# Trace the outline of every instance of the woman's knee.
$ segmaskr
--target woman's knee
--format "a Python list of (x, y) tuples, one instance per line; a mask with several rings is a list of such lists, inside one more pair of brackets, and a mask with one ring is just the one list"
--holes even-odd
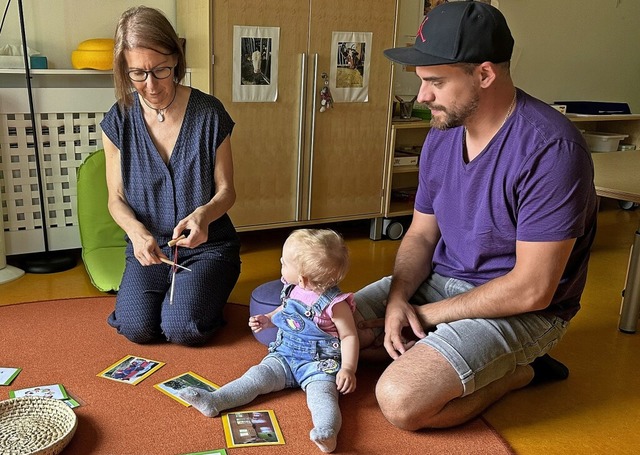
[(201, 330), (194, 324), (183, 325), (163, 324), (163, 332), (168, 342), (188, 346), (198, 346), (204, 344), (209, 340), (216, 330), (214, 329), (206, 331), (207, 332)]
[(119, 334), (123, 335), (130, 341), (137, 344), (145, 344), (157, 341), (162, 338), (159, 328), (155, 329), (147, 325), (141, 324), (120, 324), (117, 330)]
[(162, 332), (167, 341), (177, 344), (188, 346), (198, 346), (208, 342), (213, 335), (222, 325), (222, 318), (213, 318), (212, 320), (204, 321), (200, 318), (198, 319), (190, 317), (164, 317), (162, 323)]

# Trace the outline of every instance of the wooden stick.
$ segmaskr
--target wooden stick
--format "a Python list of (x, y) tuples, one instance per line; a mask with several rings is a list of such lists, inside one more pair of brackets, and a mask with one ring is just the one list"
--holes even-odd
[(167, 246), (172, 247), (180, 240), (181, 240), (187, 237), (184, 235), (182, 235), (178, 237), (178, 238), (170, 240), (167, 244)]
[(172, 266), (176, 266), (183, 269), (188, 271), (191, 272), (192, 270), (186, 267), (176, 263), (175, 262), (168, 259), (162, 258), (160, 258), (161, 262)]

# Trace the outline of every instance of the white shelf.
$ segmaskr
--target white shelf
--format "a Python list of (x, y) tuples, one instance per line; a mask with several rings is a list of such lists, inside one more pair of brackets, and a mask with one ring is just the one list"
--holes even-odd
[(573, 122), (580, 122), (603, 121), (615, 121), (636, 120), (640, 120), (640, 114), (625, 114), (603, 115), (572, 114), (566, 114), (566, 117)]
[[(36, 75), (112, 75), (113, 73), (111, 70), (107, 71), (92, 70), (88, 69), (87, 70), (69, 69), (31, 69), (29, 74)], [(0, 68), (0, 74), (25, 74), (25, 68)]]
[[(112, 75), (114, 71), (110, 70), (76, 69), (72, 69), (31, 69), (30, 72), (33, 75), (103, 75)], [(0, 74), (25, 74), (25, 68), (0, 68)], [(187, 67), (186, 72), (190, 74), (191, 69)]]

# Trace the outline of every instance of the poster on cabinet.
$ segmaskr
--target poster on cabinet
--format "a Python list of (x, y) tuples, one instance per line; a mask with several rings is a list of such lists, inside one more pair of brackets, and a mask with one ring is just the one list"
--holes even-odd
[(232, 102), (276, 102), (278, 94), (278, 73), (279, 27), (238, 26), (234, 26), (233, 51)]
[(332, 58), (330, 80), (333, 102), (368, 102), (368, 95), (370, 68), (369, 57), (371, 53), (372, 32), (339, 32), (333, 31), (332, 36), (331, 52)]

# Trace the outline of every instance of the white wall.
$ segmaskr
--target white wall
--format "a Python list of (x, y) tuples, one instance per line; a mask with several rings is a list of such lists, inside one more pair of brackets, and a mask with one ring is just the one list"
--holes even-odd
[(640, 112), (640, 54), (637, 49), (640, 44), (640, 0), (500, 0), (500, 8), (509, 23), (520, 53), (512, 74), (516, 84), (527, 92), (548, 102), (561, 99), (570, 100), (592, 100), (629, 102), (632, 112)]
[[(93, 38), (113, 38), (116, 25), (121, 13), (131, 6), (139, 5), (142, 1), (120, 0), (23, 0), (24, 18), (28, 47), (37, 50), (48, 59), (49, 68), (71, 68), (71, 53), (81, 41)], [(21, 45), (20, 24), (17, 0), (12, 0), (0, 38), (0, 45), (8, 44)], [(176, 21), (176, 0), (144, 0), (143, 5), (157, 8), (163, 11), (175, 27)], [(2, 15), (7, 0), (2, 3)]]
[[(563, 99), (576, 100), (624, 101), (629, 103), (633, 112), (640, 112), (640, 51), (640, 0), (499, 0), (498, 5), (510, 25), (516, 44), (513, 66), (513, 76), (517, 86), (547, 102)], [(84, 39), (112, 37), (118, 17), (128, 7), (140, 4), (140, 1), (122, 0), (28, 0), (23, 2), (27, 35), (29, 46), (39, 51), (48, 58), (50, 68), (71, 68), (70, 54)], [(410, 38), (418, 28), (423, 0), (401, 0), (397, 46), (414, 41)], [(13, 0), (0, 37), (0, 44), (20, 44), (20, 39), (17, 0)], [(415, 94), (420, 84), (414, 73), (406, 73), (397, 68), (395, 87), (397, 94)], [(177, 0), (148, 0), (144, 4), (162, 9), (175, 26)]]
[[(640, 113), (640, 21), (640, 0), (498, 0), (499, 7), (507, 19), (515, 40), (516, 46), (512, 63), (512, 74), (516, 85), (532, 95), (548, 102), (559, 100), (590, 100), (628, 102), (633, 113)], [(400, 20), (397, 39), (397, 46), (404, 45), (408, 39), (405, 35), (415, 34), (419, 23), (411, 16), (414, 10), (419, 16), (421, 0), (401, 0)], [(417, 93), (419, 83), (413, 73), (407, 73), (397, 66), (395, 88), (397, 94)]]

